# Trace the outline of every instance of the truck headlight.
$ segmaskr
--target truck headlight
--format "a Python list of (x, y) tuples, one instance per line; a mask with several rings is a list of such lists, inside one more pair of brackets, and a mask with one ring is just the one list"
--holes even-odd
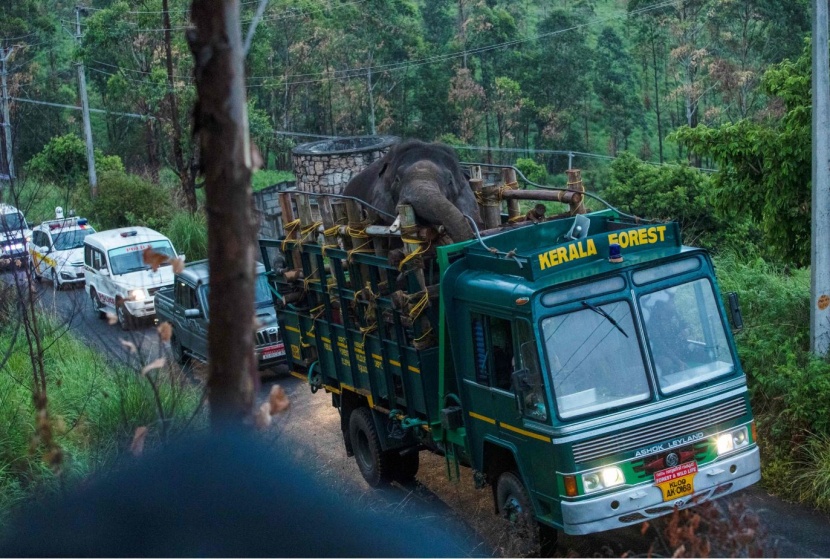
[(726, 454), (745, 446), (749, 444), (747, 427), (744, 426), (725, 433), (720, 434), (717, 439), (717, 447), (718, 455)]
[(586, 494), (596, 491), (613, 487), (618, 485), (622, 485), (625, 481), (624, 475), (621, 469), (615, 466), (611, 466), (598, 470), (593, 471), (582, 475), (583, 487)]
[(129, 299), (136, 301), (142, 301), (146, 299), (145, 293), (143, 289), (136, 289), (129, 292)]

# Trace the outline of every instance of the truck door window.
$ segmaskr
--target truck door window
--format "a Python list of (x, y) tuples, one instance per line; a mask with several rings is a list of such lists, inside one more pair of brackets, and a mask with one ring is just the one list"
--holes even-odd
[(521, 367), (523, 378), (521, 384), (525, 390), (519, 390), (516, 382), (513, 382), (513, 390), (518, 392), (516, 396), (522, 399), (520, 408), (524, 416), (537, 421), (548, 421), (548, 411), (539, 361), (537, 345), (530, 324), (523, 320), (517, 320), (516, 325), (517, 338), (520, 349), (520, 358), (516, 368)]
[(514, 347), (511, 321), (505, 319), (474, 313), (471, 322), (475, 364), (476, 382), (483, 385), (496, 387), (505, 390), (510, 390), (512, 373), (514, 366)]
[(104, 256), (101, 252), (97, 250), (93, 250), (93, 261), (92, 265), (95, 270), (101, 270), (106, 268), (106, 261)]
[(640, 297), (642, 313), (660, 388), (663, 393), (672, 393), (731, 373), (734, 369), (734, 363), (711, 285), (706, 279), (698, 280), (660, 290)]
[(565, 419), (591, 414), (648, 400), (651, 395), (642, 352), (637, 338), (629, 302), (625, 300), (601, 304), (591, 303), (600, 313), (589, 307), (543, 319), (542, 330), (547, 363), (550, 371), (559, 416)]

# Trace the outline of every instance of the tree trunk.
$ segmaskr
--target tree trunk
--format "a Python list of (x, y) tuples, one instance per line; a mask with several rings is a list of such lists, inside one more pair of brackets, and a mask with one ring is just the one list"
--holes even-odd
[(244, 76), (244, 56), (239, 17), (239, 0), (193, 0), (191, 15), (195, 28), (188, 32), (188, 40), (195, 59), (194, 70), (198, 100), (194, 113), (194, 126), (203, 155), (200, 159), (205, 178), (210, 278), (209, 302), (211, 313), (208, 336), (210, 360), (208, 384), (211, 422), (214, 429), (240, 421), (249, 415), (252, 409), (255, 386), (258, 380), (253, 345), (255, 254), (255, 222), (252, 210), (251, 176), (253, 171), (246, 108)]
[(197, 209), (197, 202), (195, 190), (192, 186), (193, 182), (189, 174), (189, 169), (185, 164), (182, 143), (182, 131), (178, 111), (177, 101), (174, 90), (174, 83), (172, 49), (171, 26), (168, 5), (168, 0), (163, 0), (162, 2), (167, 79), (167, 97), (173, 129), (173, 147), (174, 161), (188, 209), (191, 213), (195, 213)]
[(655, 106), (655, 110), (657, 127), (657, 131), (659, 154), (659, 161), (661, 164), (664, 162), (662, 130), (660, 109), (658, 73), (656, 49), (656, 42), (653, 27), (652, 30), (651, 40), (652, 54), (652, 60), (654, 71)]

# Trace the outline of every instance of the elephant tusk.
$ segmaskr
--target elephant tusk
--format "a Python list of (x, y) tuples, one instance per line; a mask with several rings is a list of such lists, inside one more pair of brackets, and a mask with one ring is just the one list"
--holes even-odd
[(389, 229), (390, 233), (397, 233), (400, 228), (401, 217), (399, 214), (392, 224)]

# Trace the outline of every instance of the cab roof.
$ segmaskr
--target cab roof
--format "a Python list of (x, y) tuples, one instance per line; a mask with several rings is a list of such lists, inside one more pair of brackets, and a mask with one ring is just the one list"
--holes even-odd
[[(201, 284), (207, 284), (209, 281), (209, 270), (208, 259), (196, 261), (187, 264), (182, 272), (181, 272), (176, 275), (177, 279), (182, 279), (190, 282), (196, 285)], [(257, 261), (256, 266), (256, 274), (258, 275), (264, 273), (265, 269), (263, 264)]]
[(137, 226), (135, 227), (127, 227), (115, 229), (94, 233), (85, 237), (84, 243), (99, 248), (106, 250), (119, 247), (133, 245), (138, 243), (165, 240), (170, 241), (167, 237), (156, 231), (146, 227)]
[(0, 203), (0, 213), (4, 214), (19, 213), (23, 214), (15, 207), (5, 203)]
[(63, 231), (78, 228), (84, 228), (93, 229), (86, 218), (74, 216), (66, 218), (45, 221), (32, 228), (35, 230), (42, 230), (46, 231), (59, 230)]

